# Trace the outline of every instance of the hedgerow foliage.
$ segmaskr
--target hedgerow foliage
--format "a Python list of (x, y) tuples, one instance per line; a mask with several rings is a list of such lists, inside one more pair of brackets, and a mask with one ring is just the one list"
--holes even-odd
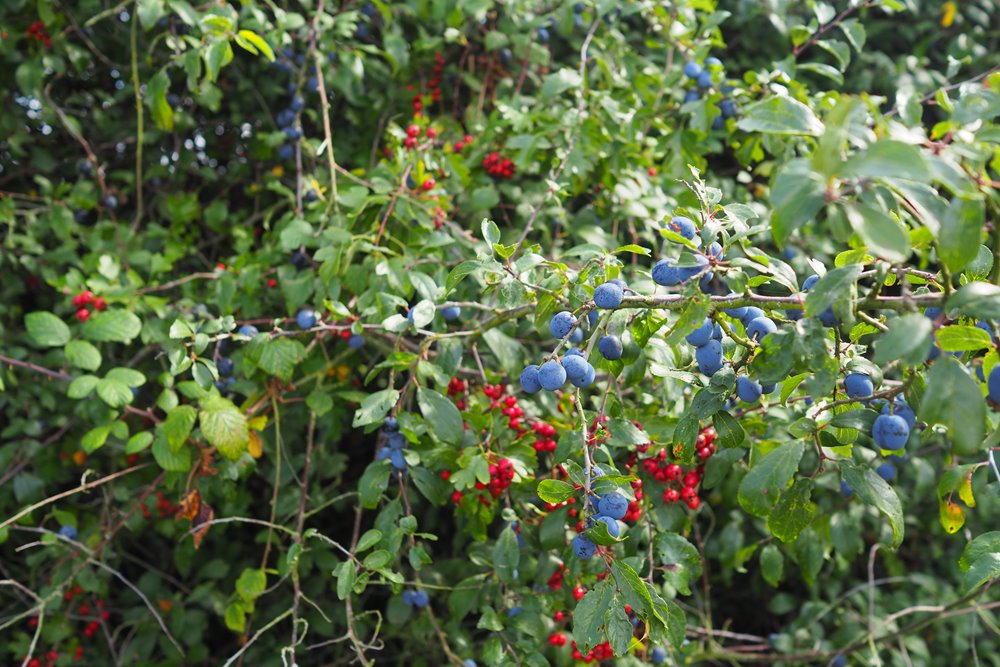
[(27, 665), (565, 665), (581, 662), (708, 664), (1000, 664), (995, 580), (1000, 573), (997, 327), (1000, 321), (998, 8), (991, 0), (742, 3), (705, 0), (564, 3), (474, 0), (255, 2), (8, 0), (0, 9), (3, 110), (0, 120), (0, 601), (0, 663)]

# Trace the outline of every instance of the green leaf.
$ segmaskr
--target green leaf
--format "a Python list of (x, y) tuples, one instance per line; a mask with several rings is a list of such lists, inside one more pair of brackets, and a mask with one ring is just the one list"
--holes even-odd
[(218, 396), (212, 395), (201, 402), (201, 409), (199, 413), (199, 427), (206, 440), (224, 456), (232, 460), (239, 458), (246, 450), (249, 439), (249, 430), (245, 415), (229, 400)]
[(633, 636), (633, 627), (623, 606), (612, 604), (608, 609), (605, 615), (605, 630), (607, 638), (614, 653), (619, 656), (627, 653)]
[(778, 244), (784, 244), (792, 233), (815, 218), (825, 204), (826, 185), (824, 179), (812, 169), (809, 162), (803, 159), (790, 161), (783, 169), (779, 170), (772, 185), (770, 197), (773, 208), (771, 219), (772, 234)]
[(257, 363), (261, 369), (285, 382), (291, 381), (295, 366), (305, 358), (305, 348), (299, 341), (284, 337), (279, 337), (272, 340), (262, 340)]
[(729, 448), (736, 447), (742, 444), (745, 439), (745, 431), (738, 421), (726, 411), (720, 410), (713, 415), (712, 420), (718, 436), (718, 441), (721, 448)]
[(394, 389), (384, 389), (367, 396), (361, 403), (353, 418), (352, 426), (356, 428), (382, 421), (391, 408), (396, 404), (399, 398), (399, 392)]
[(421, 387), (417, 390), (417, 399), (427, 427), (430, 434), (439, 440), (447, 444), (458, 445), (463, 442), (465, 433), (461, 414), (455, 405), (450, 399), (435, 391)]
[(842, 468), (843, 478), (863, 502), (876, 508), (889, 519), (893, 534), (893, 539), (890, 547), (894, 549), (902, 543), (905, 527), (902, 506), (898, 497), (892, 487), (873, 470), (869, 468), (850, 465)]
[(764, 517), (768, 516), (782, 494), (788, 487), (793, 476), (797, 470), (805, 446), (803, 441), (794, 441), (778, 447), (756, 462), (741, 482), (738, 491), (738, 501), (747, 512), (755, 516)]
[(237, 34), (238, 36), (253, 46), (257, 50), (253, 51), (256, 55), (257, 51), (261, 53), (271, 62), (275, 62), (275, 55), (270, 45), (258, 34), (250, 30), (240, 30)]
[(246, 626), (246, 611), (242, 603), (236, 602), (232, 602), (226, 606), (224, 614), (224, 621), (227, 628), (237, 633), (244, 633)]
[(983, 450), (985, 433), (986, 408), (979, 384), (955, 358), (943, 356), (934, 363), (926, 376), (927, 386), (920, 403), (919, 417), (930, 424), (940, 424), (946, 426), (955, 451), (959, 456), (972, 456)]
[(916, 146), (898, 141), (883, 139), (870, 145), (864, 150), (854, 154), (843, 166), (838, 175), (849, 178), (880, 179), (888, 178), (921, 181), (930, 181), (931, 173), (924, 155)]
[(992, 553), (984, 555), (972, 562), (970, 567), (963, 577), (963, 587), (966, 592), (970, 592), (987, 583), (987, 582), (1000, 576), (1000, 553)]
[(126, 444), (125, 451), (126, 455), (138, 453), (148, 448), (154, 439), (153, 433), (148, 431), (144, 431), (135, 434), (129, 438)]
[(963, 571), (968, 571), (973, 563), (982, 557), (992, 554), (1000, 554), (1000, 531), (991, 531), (982, 534), (971, 540), (965, 547), (962, 555), (959, 561), (959, 568)]
[(102, 360), (101, 354), (97, 348), (89, 342), (81, 340), (73, 340), (66, 344), (64, 351), (68, 365), (86, 370), (95, 371), (100, 367)]
[(236, 591), (239, 596), (248, 601), (252, 601), (261, 595), (266, 588), (266, 573), (260, 569), (245, 568), (236, 582)]
[(371, 553), (364, 559), (363, 564), (364, 567), (371, 570), (379, 570), (387, 566), (392, 561), (392, 555), (388, 550), (380, 549)]
[(992, 344), (992, 338), (990, 334), (979, 327), (963, 325), (951, 325), (939, 328), (936, 334), (939, 347), (944, 351), (966, 351), (990, 348)]
[(165, 70), (161, 70), (147, 83), (145, 99), (150, 108), (154, 122), (157, 128), (166, 131), (172, 131), (174, 126), (174, 112), (167, 99), (170, 86), (170, 80)]
[(172, 451), (176, 451), (184, 446), (198, 416), (197, 410), (191, 405), (181, 405), (169, 411), (162, 425), (163, 433)]
[(140, 23), (144, 30), (150, 30), (165, 14), (164, 0), (138, 0), (137, 7), (138, 16)]
[(813, 480), (806, 478), (797, 479), (791, 489), (782, 494), (778, 502), (769, 515), (767, 521), (768, 528), (773, 535), (786, 543), (795, 541), (801, 532), (810, 524), (817, 513), (818, 508), (811, 500), (811, 493), (813, 486)]
[(204, 58), (209, 81), (215, 82), (221, 69), (231, 62), (234, 55), (230, 42), (226, 39), (216, 39), (204, 51)]
[(81, 440), (81, 447), (84, 452), (89, 454), (98, 449), (104, 445), (111, 431), (113, 424), (106, 424), (97, 426), (86, 433)]
[(847, 219), (856, 233), (860, 236), (871, 253), (892, 263), (900, 263), (905, 261), (910, 257), (912, 250), (909, 236), (904, 228), (890, 216), (877, 209), (862, 205), (853, 206), (849, 205), (843, 208)]
[(874, 364), (881, 365), (899, 359), (910, 366), (924, 363), (930, 350), (933, 324), (929, 319), (921, 314), (911, 313), (890, 320), (888, 324), (889, 329), (875, 344)]
[(654, 607), (652, 597), (644, 582), (630, 565), (625, 560), (615, 559), (612, 563), (612, 574), (617, 585), (626, 602), (641, 614), (645, 616), (651, 621), (656, 620), (666, 629), (666, 621)]
[(153, 444), (152, 451), (154, 458), (159, 466), (164, 470), (170, 472), (183, 472), (189, 470), (191, 466), (191, 447), (185, 447), (175, 452), (171, 450), (165, 438), (161, 437), (155, 439)]
[(132, 390), (128, 385), (118, 380), (111, 378), (105, 378), (98, 381), (96, 385), (96, 390), (99, 397), (109, 406), (115, 408), (121, 407), (130, 403), (134, 397)]
[(383, 534), (380, 530), (372, 528), (366, 531), (359, 540), (355, 549), (355, 553), (360, 553), (375, 545), (382, 540)]
[(541, 92), (541, 96), (543, 100), (548, 100), (570, 89), (580, 87), (582, 83), (580, 75), (577, 69), (563, 68), (546, 76), (542, 85)]
[(976, 319), (995, 320), (1000, 320), (1000, 286), (984, 282), (972, 282), (960, 288), (948, 298), (946, 306), (948, 312), (956, 310), (963, 315)]
[(101, 380), (94, 375), (83, 375), (74, 379), (67, 388), (67, 396), (72, 399), (80, 399), (90, 394)]
[(862, 268), (861, 264), (852, 264), (846, 266), (835, 268), (825, 274), (820, 279), (808, 293), (805, 302), (805, 316), (817, 316), (836, 301), (850, 298), (852, 287), (857, 280)]
[(574, 490), (572, 485), (562, 480), (545, 479), (540, 481), (537, 487), (537, 493), (540, 499), (547, 503), (556, 504), (563, 502), (573, 496)]
[(82, 332), (84, 337), (96, 342), (114, 342), (129, 343), (140, 334), (142, 327), (142, 322), (134, 313), (124, 310), (95, 311), (83, 326)]
[(784, 558), (779, 548), (774, 544), (766, 544), (760, 552), (760, 557), (761, 574), (765, 581), (773, 587), (777, 587), (783, 577), (784, 563)]
[(941, 227), (937, 235), (938, 256), (954, 274), (959, 272), (977, 257), (984, 227), (985, 211), (984, 201), (980, 198), (974, 199), (955, 197), (948, 208), (948, 212), (941, 221)]
[(54, 314), (46, 311), (35, 311), (25, 316), (25, 324), (29, 338), (37, 345), (41, 347), (51, 347), (64, 346), (70, 341), (71, 333), (67, 324)]
[(697, 548), (679, 534), (672, 532), (657, 532), (653, 545), (656, 558), (661, 566), (665, 583), (684, 595), (691, 595), (690, 582), (697, 579), (701, 575), (702, 569), (702, 562)]
[(520, 551), (516, 534), (512, 528), (508, 526), (500, 534), (494, 547), (492, 556), (494, 569), (502, 582), (509, 584), (514, 582), (513, 574), (520, 561)]
[(373, 509), (377, 506), (382, 494), (386, 490), (391, 471), (391, 467), (386, 460), (374, 462), (368, 465), (361, 477), (358, 484), (358, 489), (360, 501), (363, 507), (367, 509)]
[(608, 446), (619, 447), (627, 447), (633, 445), (638, 445), (650, 442), (650, 437), (630, 421), (622, 419), (616, 419), (604, 424), (610, 434), (608, 441)]
[(602, 637), (600, 631), (605, 622), (605, 615), (612, 602), (614, 593), (613, 586), (610, 580), (606, 579), (597, 583), (593, 589), (587, 592), (577, 605), (573, 613), (573, 636), (578, 648), (582, 652), (586, 652), (602, 641)]
[(783, 135), (805, 135), (818, 136), (823, 133), (824, 126), (808, 106), (789, 97), (775, 95), (747, 106), (743, 111), (741, 119), (737, 123), (737, 127), (744, 131)]

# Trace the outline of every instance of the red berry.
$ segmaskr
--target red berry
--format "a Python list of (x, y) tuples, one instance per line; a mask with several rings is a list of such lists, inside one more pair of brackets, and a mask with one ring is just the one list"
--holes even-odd
[(464, 134), (463, 140), (465, 144), (470, 144), (474, 141), (471, 135), (466, 134), (465, 136)]
[(700, 499), (696, 496), (695, 496), (687, 500), (687, 506), (693, 510), (697, 510), (700, 506)]
[(96, 310), (100, 311), (104, 311), (107, 307), (107, 303), (103, 297), (98, 297), (94, 302), (94, 306)]
[(419, 126), (415, 125), (411, 125), (407, 127), (406, 133), (409, 137), (413, 138), (419, 136), (420, 132)]
[(268, 288), (273, 288), (277, 286), (278, 282), (275, 278), (269, 278), (266, 283)]
[(688, 501), (692, 498), (694, 498), (697, 496), (697, 492), (695, 488), (691, 486), (685, 486), (681, 491), (680, 495), (683, 500)]
[(627, 614), (631, 615), (633, 611), (630, 605), (626, 604), (624, 608), (624, 609), (626, 613)]
[(438, 133), (436, 129), (432, 127), (431, 127), (427, 129), (425, 133), (428, 138), (436, 138)]
[(64, 599), (68, 601), (72, 599), (72, 592), (68, 590), (64, 593)]
[(443, 470), (440, 474), (441, 479), (445, 481), (448, 481), (450, 477), (451, 473), (451, 471), (446, 469), (447, 470)]
[(665, 469), (665, 476), (667, 480), (672, 480), (677, 479), (681, 475), (682, 471), (681, 467), (677, 464), (669, 464)]
[(574, 598), (578, 601), (586, 594), (586, 589), (579, 585), (573, 589), (572, 593)]
[(90, 311), (84, 308), (79, 309), (75, 315), (77, 319), (81, 322), (85, 322), (89, 319), (90, 315)]
[(658, 174), (656, 168), (652, 167), (648, 169), (648, 173), (650, 177), (654, 177)]
[(560, 611), (556, 611), (553, 615), (553, 620), (556, 622), (562, 622), (565, 618), (565, 614), (563, 611), (559, 610)]
[(463, 495), (461, 491), (456, 490), (451, 494), (451, 499), (454, 504), (457, 504), (461, 502)]
[(679, 495), (676, 489), (671, 488), (664, 490), (663, 499), (665, 503), (671, 504), (675, 503), (679, 500)]
[(427, 178), (422, 184), (423, 190), (427, 191), (431, 190), (435, 187), (436, 183), (434, 178)]
[(417, 143), (417, 139), (411, 136), (406, 138), (404, 142), (404, 147), (408, 149), (412, 149), (416, 147)]

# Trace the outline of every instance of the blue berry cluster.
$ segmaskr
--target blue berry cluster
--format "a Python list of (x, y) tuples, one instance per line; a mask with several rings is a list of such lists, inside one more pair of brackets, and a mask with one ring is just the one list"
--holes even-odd
[(419, 609), (426, 607), (429, 602), (429, 597), (426, 591), (420, 590), (405, 590), (402, 595), (402, 599), (406, 605)]
[[(588, 527), (594, 525), (598, 522), (604, 523), (610, 536), (617, 538), (620, 534), (620, 526), (619, 522), (627, 513), (629, 502), (625, 496), (617, 491), (613, 491), (603, 496), (596, 494), (590, 502), (596, 514), (588, 520)], [(596, 552), (597, 547), (589, 537), (581, 533), (572, 540), (572, 547), (575, 555), (582, 560), (586, 560), (592, 557)], [(595, 465), (592, 469), (592, 479), (596, 479), (604, 476), (604, 472), (600, 467)]]
[[(685, 103), (695, 101), (701, 98), (702, 91), (710, 89), (715, 86), (717, 80), (723, 78), (724, 69), (722, 61), (715, 57), (707, 57), (702, 65), (692, 60), (685, 63), (683, 70), (686, 77), (694, 81), (698, 87), (686, 91), (684, 98)], [(724, 98), (717, 103), (721, 115), (713, 120), (712, 129), (717, 130), (724, 126), (725, 120), (737, 116), (737, 108), (735, 102), (729, 98)], [(719, 92), (728, 93), (732, 91), (732, 86), (722, 86)]]
[(407, 464), (403, 451), (406, 447), (407, 441), (405, 436), (399, 432), (398, 422), (395, 417), (389, 416), (385, 418), (382, 429), (382, 433), (385, 437), (385, 444), (380, 447), (376, 454), (376, 460), (381, 460), (388, 459), (394, 469), (400, 473), (406, 472)]

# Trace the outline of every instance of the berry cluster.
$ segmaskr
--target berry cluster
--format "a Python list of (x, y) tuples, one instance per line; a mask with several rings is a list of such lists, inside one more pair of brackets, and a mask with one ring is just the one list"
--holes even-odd
[(401, 474), (407, 470), (407, 463), (403, 452), (407, 443), (406, 437), (399, 431), (398, 422), (395, 417), (387, 416), (384, 421), (381, 431), (385, 438), (385, 444), (378, 449), (376, 455), (376, 460), (383, 460), (388, 458), (393, 468)]
[(406, 605), (419, 609), (426, 607), (429, 602), (429, 597), (427, 592), (423, 590), (405, 590), (402, 595), (402, 599)]
[[(178, 506), (164, 496), (163, 492), (157, 492), (156, 495), (157, 500), (155, 505), (160, 517), (165, 518), (173, 517), (177, 512)], [(140, 503), (139, 507), (145, 519), (149, 520), (151, 517), (151, 512), (145, 503)]]
[[(433, 70), (434, 75), (428, 83), (432, 102), (439, 102), (441, 98), (441, 90), (440, 86), (442, 79), (442, 72), (445, 62), (443, 55), (439, 50), (435, 54), (435, 62)], [(420, 112), (415, 103), (413, 111)]]
[(216, 388), (221, 392), (227, 392), (235, 382), (235, 378), (233, 376), (235, 368), (235, 364), (231, 358), (226, 356), (218, 357), (216, 364), (220, 377), (215, 383)]
[(78, 321), (85, 322), (90, 318), (91, 314), (90, 307), (92, 306), (94, 310), (103, 311), (107, 309), (107, 303), (103, 297), (96, 297), (89, 289), (74, 296), (71, 302), (73, 307), (77, 309), (75, 315)]
[(502, 412), (503, 416), (508, 417), (508, 427), (517, 432), (518, 437), (527, 432), (523, 427), (521, 419), (524, 414), (523, 408), (519, 407), (515, 396), (511, 395), (505, 395), (505, 386), (501, 384), (492, 385), (488, 384), (483, 387), (484, 392), (491, 400), (489, 407), (490, 410), (495, 409), (503, 405)]
[(539, 453), (548, 452), (550, 453), (555, 451), (557, 447), (557, 443), (554, 437), (556, 432), (554, 426), (542, 421), (538, 421), (533, 424), (532, 428), (536, 435), (536, 439), (533, 444), (534, 450)]
[(576, 642), (572, 641), (572, 656), (574, 660), (581, 661), (588, 663), (593, 662), (600, 662), (614, 658), (614, 653), (609, 642), (604, 642), (593, 647), (587, 654), (583, 654), (578, 650)]
[(564, 581), (566, 568), (565, 563), (560, 562), (556, 571), (551, 575), (547, 581), (547, 585), (550, 590), (557, 590), (561, 588)]
[[(616, 538), (620, 535), (620, 527), (618, 521), (624, 518), (629, 508), (629, 501), (627, 497), (617, 491), (613, 491), (602, 496), (596, 493), (590, 501), (591, 505), (596, 511), (596, 515), (588, 520), (588, 527), (595, 525), (599, 522), (605, 525), (610, 536)], [(582, 533), (585, 527), (582, 521), (577, 524), (578, 535), (572, 540), (572, 548), (577, 557), (584, 561), (590, 558), (597, 552), (597, 545), (588, 537)], [(604, 472), (599, 466), (593, 466), (591, 474), (593, 480), (604, 476)]]
[[(420, 126), (411, 123), (406, 129), (407, 136), (403, 143), (405, 149), (411, 150), (417, 147), (421, 130)], [(423, 132), (428, 139), (433, 139), (438, 136), (438, 132), (436, 128), (432, 127), (428, 127)], [(434, 188), (434, 178), (426, 178), (420, 186), (426, 191)], [(407, 185), (412, 188), (416, 187), (416, 183), (408, 176), (407, 181)]]
[(482, 160), (482, 165), (490, 176), (499, 179), (509, 180), (514, 176), (515, 170), (515, 166), (513, 162), (510, 158), (506, 158), (495, 152), (491, 152)]
[[(673, 504), (683, 500), (691, 510), (699, 509), (701, 502), (697, 494), (704, 472), (701, 465), (687, 471), (675, 462), (667, 462), (668, 453), (666, 449), (660, 449), (655, 456), (644, 459), (641, 464), (644, 471), (656, 481), (668, 485), (663, 494), (664, 503)], [(696, 455), (703, 463), (717, 451), (714, 442), (717, 436), (713, 427), (707, 427), (700, 432), (696, 442)]]
[[(489, 465), (490, 482), (487, 484), (477, 481), (474, 487), (479, 490), (487, 489), (493, 498), (497, 498), (509, 487), (513, 480), (515, 473), (512, 462), (506, 458), (502, 458), (495, 464)], [(485, 498), (481, 496), (480, 501), (486, 503)]]
[(46, 31), (44, 22), (38, 21), (31, 24), (27, 29), (26, 33), (28, 37), (42, 43), (45, 48), (51, 48), (52, 44), (52, 38)]
[[(687, 62), (683, 69), (684, 75), (696, 82), (697, 88), (689, 90), (685, 93), (684, 102), (686, 103), (698, 100), (701, 96), (701, 90), (711, 89), (715, 83), (715, 72), (723, 73), (723, 62), (715, 57), (709, 57), (704, 62), (703, 66), (693, 61)], [(737, 116), (737, 108), (732, 99), (724, 98), (717, 104), (721, 115), (713, 120), (712, 129), (717, 130), (723, 127), (726, 119)], [(729, 93), (733, 88), (727, 85), (719, 89), (724, 93)]]
[(454, 152), (459, 153), (467, 146), (473, 144), (473, 136), (466, 134), (462, 139), (455, 142), (453, 146)]

